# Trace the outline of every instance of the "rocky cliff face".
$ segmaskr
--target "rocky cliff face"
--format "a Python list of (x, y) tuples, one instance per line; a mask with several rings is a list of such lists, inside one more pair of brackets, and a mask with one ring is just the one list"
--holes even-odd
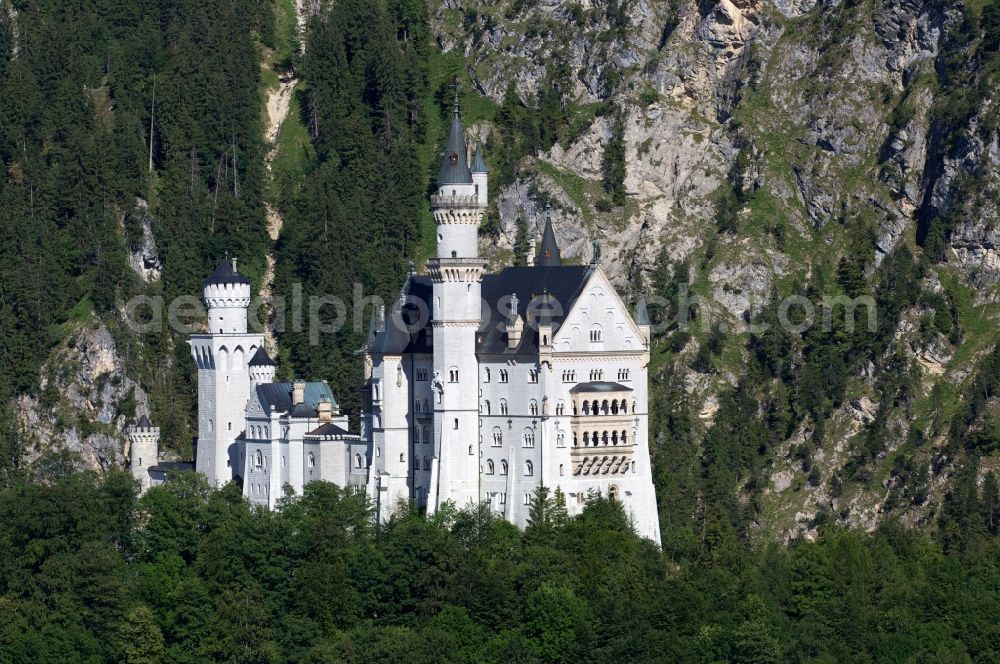
[[(573, 73), (566, 97), (576, 107), (606, 103), (622, 113), (627, 168), (625, 205), (609, 206), (601, 186), (604, 154), (614, 130), (612, 116), (594, 117), (585, 130), (518, 164), (516, 180), (502, 189), (497, 198), (501, 252), (483, 246), (497, 260), (509, 259), (521, 217), (535, 233), (544, 221), (546, 201), (565, 254), (589, 261), (592, 236), (603, 241), (602, 263), (623, 289), (650, 282), (658, 265), (693, 267), (690, 279), (715, 318), (732, 324), (836, 267), (840, 258), (855, 259), (869, 277), (897, 246), (923, 239), (929, 218), (955, 211), (942, 257), (919, 286), (926, 293), (963, 291), (980, 305), (995, 301), (998, 272), (997, 234), (1000, 223), (1000, 159), (994, 96), (989, 94), (958, 118), (947, 110), (956, 95), (943, 71), (973, 49), (960, 39), (966, 8), (959, 2), (816, 2), (738, 0), (709, 3), (612, 0), (477, 2), (447, 0), (433, 7), (434, 26), (442, 49), (461, 51), (477, 88), (499, 104), (512, 80), (519, 97), (530, 107), (549, 84), (553, 61)], [(874, 392), (880, 368), (855, 377), (828, 430), (834, 432), (806, 464), (792, 456), (797, 440), (811, 435), (807, 421), (775, 455), (764, 530), (787, 535), (808, 532), (817, 513), (825, 509), (854, 525), (875, 526), (899, 478), (868, 482), (869, 488), (832, 498), (830, 479), (848, 463), (850, 442), (866, 431), (879, 407)], [(996, 308), (970, 309), (987, 330), (958, 340), (929, 336), (921, 321), (934, 312), (922, 304), (903, 316), (888, 353), (903, 352), (920, 368), (921, 399), (930, 399), (940, 382), (960, 387), (981, 355), (995, 344)], [(686, 380), (708, 427), (717, 408), (718, 392), (739, 380), (742, 354), (718, 371), (731, 380)], [(870, 464), (877, 475), (908, 433), (908, 419), (897, 412), (888, 416), (886, 451)], [(947, 466), (929, 484), (930, 498), (906, 509), (914, 522), (930, 518), (947, 482)], [(824, 479), (813, 487), (803, 468), (822, 465)], [(689, 373), (685, 351), (668, 370)], [(727, 345), (740, 348), (747, 338), (730, 336)], [(977, 78), (980, 92), (996, 84)]]
[(127, 465), (127, 445), (126, 428), (133, 423), (138, 414), (149, 412), (148, 398), (144, 390), (127, 375), (124, 362), (108, 328), (94, 320), (75, 325), (56, 349), (43, 367), (40, 396), (36, 398), (26, 395), (18, 397), (15, 404), (17, 422), (24, 445), (23, 463), (29, 466), (54, 452), (65, 451), (71, 453), (70, 462), (79, 467), (106, 470)]

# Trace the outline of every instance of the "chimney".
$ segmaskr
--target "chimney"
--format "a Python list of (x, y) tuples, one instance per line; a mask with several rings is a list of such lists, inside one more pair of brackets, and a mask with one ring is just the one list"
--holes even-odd
[(293, 384), (292, 397), (292, 406), (301, 405), (304, 401), (305, 382), (296, 380)]
[(526, 266), (534, 266), (535, 261), (536, 249), (536, 237), (531, 237), (529, 241), (529, 245), (526, 257)]
[(506, 326), (507, 338), (507, 344), (509, 349), (515, 349), (520, 343), (523, 331), (524, 324), (522, 319), (518, 313), (518, 299), (515, 293), (511, 298), (510, 303), (511, 312), (508, 318)]
[(320, 401), (317, 408), (318, 418), (320, 422), (330, 422), (332, 419), (332, 403), (325, 399)]

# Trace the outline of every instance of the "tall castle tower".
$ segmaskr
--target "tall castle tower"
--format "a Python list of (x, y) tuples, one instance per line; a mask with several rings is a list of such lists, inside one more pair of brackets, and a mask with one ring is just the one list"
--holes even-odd
[(233, 479), (233, 469), (242, 469), (242, 459), (237, 458), (235, 440), (243, 430), (251, 380), (248, 363), (263, 343), (263, 335), (247, 333), (247, 312), (251, 298), (250, 280), (237, 271), (236, 258), (224, 262), (204, 283), (204, 298), (207, 308), (208, 333), (191, 335), (192, 352), (198, 371), (198, 441), (196, 455), (196, 470), (204, 474), (212, 485), (221, 485)]
[(485, 265), (478, 255), (478, 229), (484, 213), (487, 198), (485, 165), (478, 150), (473, 169), (468, 165), (468, 151), (460, 118), (456, 93), (454, 113), (437, 181), (437, 193), (430, 198), (437, 231), (437, 256), (427, 262), (433, 286), (433, 321), (434, 460), (432, 464), (427, 509), (430, 514), (449, 499), (459, 507), (479, 500), (479, 427), (478, 366), (476, 355), (476, 334), (481, 321), (481, 281)]
[(132, 475), (140, 484), (140, 493), (144, 492), (151, 487), (151, 478), (149, 474), (149, 468), (158, 464), (158, 445), (160, 434), (160, 429), (153, 426), (147, 416), (143, 415), (134, 426), (130, 427), (128, 433), (130, 444), (130, 470)]

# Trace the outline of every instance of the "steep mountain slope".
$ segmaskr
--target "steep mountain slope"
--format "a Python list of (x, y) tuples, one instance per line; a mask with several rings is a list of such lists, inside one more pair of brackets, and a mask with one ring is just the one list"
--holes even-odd
[[(500, 107), (491, 119), (502, 129), (512, 100), (544, 118), (556, 96), (556, 128), (510, 166), (501, 163), (495, 232), (500, 248), (523, 250), (524, 225), (537, 230), (547, 204), (567, 252), (589, 259), (591, 236), (603, 241), (602, 261), (623, 288), (664, 295), (675, 315), (679, 285), (701, 300), (700, 319), (684, 331), (667, 321), (655, 356), (662, 383), (682, 385), (682, 397), (661, 383), (665, 423), (680, 411), (697, 415), (682, 432), (661, 428), (661, 462), (701, 453), (700, 464), (689, 464), (693, 483), (676, 491), (695, 494), (675, 503), (675, 481), (668, 481), (663, 504), (684, 520), (708, 519), (704, 498), (719, 489), (739, 494), (732, 520), (772, 535), (801, 533), (830, 518), (870, 528), (890, 514), (926, 524), (938, 513), (958, 469), (971, 465), (978, 480), (997, 465), (997, 442), (949, 444), (949, 421), (967, 408), (970, 377), (989, 370), (983, 362), (996, 343), (1000, 169), (1000, 140), (997, 133), (997, 7), (944, 3), (847, 2), (822, 4), (777, 2), (661, 3), (610, 0), (606, 2), (442, 2), (431, 11), (442, 49), (464, 54), (471, 83)], [(845, 342), (843, 330), (785, 333), (777, 340), (747, 333), (746, 321), (765, 321), (790, 294), (808, 297), (821, 322), (823, 296), (876, 296), (877, 331)], [(732, 475), (715, 487), (712, 464), (723, 461)], [(781, 344), (762, 355), (783, 368), (761, 367), (761, 341)], [(625, 177), (614, 183), (614, 159), (623, 157)], [(723, 459), (711, 459), (720, 444)]]

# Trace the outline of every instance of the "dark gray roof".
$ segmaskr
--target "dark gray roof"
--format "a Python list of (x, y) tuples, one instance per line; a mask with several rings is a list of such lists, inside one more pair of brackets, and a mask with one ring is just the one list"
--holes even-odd
[(482, 153), (481, 146), (477, 145), (471, 166), (471, 172), (476, 173), (487, 173), (487, 168)]
[(314, 436), (347, 436), (351, 435), (350, 433), (339, 426), (333, 423), (328, 422), (309, 432), (305, 435)]
[(437, 180), (438, 185), (453, 184), (471, 184), (472, 180), (468, 165), (467, 154), (467, 147), (465, 142), (463, 129), (456, 104), (456, 106), (451, 125)]
[[(548, 318), (556, 330), (569, 313), (587, 282), (593, 269), (589, 266), (540, 266), (508, 267), (498, 274), (484, 274), (482, 282), (482, 297), (489, 307), (489, 318), (481, 326), (477, 334), (477, 354), (537, 354), (538, 348), (537, 318), (528, 319), (529, 307), (534, 316)], [(404, 288), (404, 295), (420, 301), (427, 312), (426, 325), (403, 329), (393, 321), (400, 319), (399, 315), (387, 314), (385, 324), (368, 347), (374, 355), (397, 355), (413, 353), (430, 353), (432, 349), (428, 335), (430, 328), (429, 322), (433, 317), (431, 279), (426, 276), (412, 276)], [(508, 349), (505, 324), (510, 311), (508, 300), (514, 293), (518, 299), (517, 313), (526, 321), (521, 342), (516, 349)], [(409, 305), (415, 317), (417, 305)], [(542, 306), (546, 300), (551, 308)], [(398, 311), (398, 302), (394, 306), (394, 311)]]
[(256, 386), (256, 393), (263, 406), (273, 412), (284, 413), (292, 412), (292, 417), (314, 417), (319, 403), (324, 400), (329, 400), (335, 410), (337, 405), (329, 386), (326, 382), (305, 382), (304, 401), (293, 409), (292, 398), (293, 383), (286, 382), (261, 384)]
[(646, 300), (644, 296), (640, 296), (636, 306), (634, 319), (636, 324), (642, 326), (647, 326), (651, 325), (647, 304)]
[(136, 428), (145, 429), (151, 428), (152, 424), (145, 414), (141, 416), (141, 417), (136, 424)]
[(624, 391), (633, 391), (632, 388), (623, 385), (619, 383), (600, 381), (581, 383), (571, 388), (570, 394), (585, 393), (619, 392)]
[(249, 279), (237, 271), (236, 266), (236, 259), (225, 259), (212, 275), (203, 282), (203, 286), (218, 284), (250, 284)]
[(156, 465), (150, 467), (148, 470), (152, 472), (190, 471), (193, 471), (195, 468), (194, 464), (190, 462), (161, 462)]
[(249, 362), (248, 366), (276, 366), (275, 362), (269, 355), (263, 346), (259, 347), (254, 355)]
[(548, 267), (561, 265), (561, 254), (555, 237), (550, 218), (547, 218), (543, 233), (542, 241), (536, 257), (536, 264)]

